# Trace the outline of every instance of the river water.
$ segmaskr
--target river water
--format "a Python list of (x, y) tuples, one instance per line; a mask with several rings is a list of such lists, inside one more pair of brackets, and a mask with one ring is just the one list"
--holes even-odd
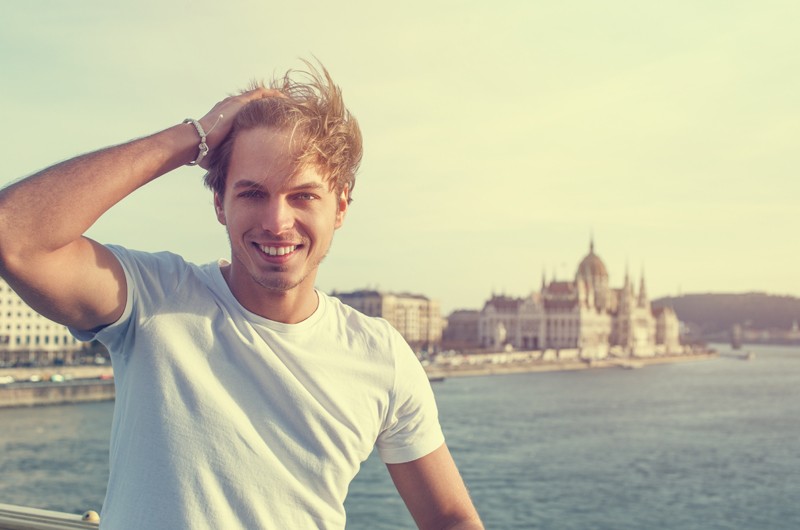
[[(797, 529), (800, 523), (800, 347), (749, 347), (757, 356), (748, 362), (722, 346), (719, 359), (648, 367), (634, 370), (615, 369), (460, 378), (434, 384), (446, 438), (488, 529)], [(78, 513), (101, 507), (107, 473), (107, 446), (113, 403), (0, 410), (0, 502)], [(373, 454), (352, 485), (347, 502), (348, 529), (415, 529), (383, 466)]]

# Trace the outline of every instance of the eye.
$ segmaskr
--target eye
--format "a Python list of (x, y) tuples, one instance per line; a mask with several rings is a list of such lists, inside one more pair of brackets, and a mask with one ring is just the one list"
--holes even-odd
[(251, 189), (240, 192), (237, 197), (244, 198), (261, 198), (265, 195), (263, 192), (255, 189)]
[(292, 195), (294, 200), (305, 201), (310, 201), (314, 200), (318, 198), (317, 196), (311, 193), (306, 192), (303, 192)]

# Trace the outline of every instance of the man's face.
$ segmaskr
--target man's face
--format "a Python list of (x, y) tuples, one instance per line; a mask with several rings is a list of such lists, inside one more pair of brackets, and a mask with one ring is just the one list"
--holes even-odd
[(335, 230), (341, 226), (347, 207), (346, 193), (336, 194), (315, 168), (307, 167), (297, 171), (288, 153), (289, 136), (286, 132), (264, 127), (241, 132), (235, 140), (227, 176), (224, 198), (214, 195), (218, 220), (227, 227), (231, 245), (231, 271), (229, 281), (232, 291), (241, 302), (275, 292), (286, 292), (300, 287), (301, 294), (312, 293), (318, 266), (328, 252)]

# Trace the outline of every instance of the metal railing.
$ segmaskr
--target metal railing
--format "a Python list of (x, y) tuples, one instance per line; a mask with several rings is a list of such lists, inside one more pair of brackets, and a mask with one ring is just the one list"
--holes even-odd
[(52, 530), (75, 529), (91, 529), (98, 530), (99, 518), (95, 512), (88, 511), (82, 515), (69, 514), (61, 512), (25, 507), (5, 504), (0, 504), (0, 530)]

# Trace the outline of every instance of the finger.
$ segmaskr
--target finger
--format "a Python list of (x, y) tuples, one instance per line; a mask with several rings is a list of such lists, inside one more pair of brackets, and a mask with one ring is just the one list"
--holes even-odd
[(240, 97), (241, 97), (247, 101), (272, 97), (278, 97), (285, 98), (288, 96), (279, 90), (263, 87), (259, 87), (257, 88), (243, 92)]

